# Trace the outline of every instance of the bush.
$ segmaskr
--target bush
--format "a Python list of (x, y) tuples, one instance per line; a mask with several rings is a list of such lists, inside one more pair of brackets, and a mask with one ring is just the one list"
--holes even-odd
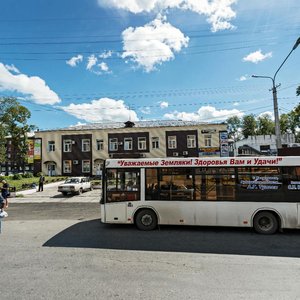
[(12, 177), (13, 180), (21, 180), (22, 178), (22, 174), (14, 174)]
[(4, 176), (0, 176), (0, 182), (3, 180), (5, 180), (5, 177)]
[(25, 173), (21, 176), (23, 176), (23, 178), (33, 178), (34, 177), (32, 173)]

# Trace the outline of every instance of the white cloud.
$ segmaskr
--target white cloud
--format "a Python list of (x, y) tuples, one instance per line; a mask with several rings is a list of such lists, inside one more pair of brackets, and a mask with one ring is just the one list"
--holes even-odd
[(144, 114), (151, 114), (151, 108), (149, 107), (144, 107), (139, 110)]
[(82, 62), (83, 58), (83, 56), (79, 54), (79, 55), (73, 57), (69, 60), (65, 62), (72, 67), (78, 66), (76, 65), (80, 62)]
[(260, 50), (253, 52), (249, 54), (243, 58), (243, 61), (246, 61), (251, 62), (257, 64), (257, 63), (262, 61), (268, 58), (271, 58), (272, 56), (272, 52), (269, 52), (265, 54), (262, 53), (261, 50)]
[(110, 50), (109, 51), (105, 51), (99, 55), (99, 58), (106, 59), (110, 57), (111, 57), (113, 52)]
[(273, 121), (274, 119), (274, 113), (270, 111), (265, 111), (267, 112), (260, 113), (257, 117), (257, 118), (261, 117), (266, 116), (270, 117)]
[(248, 75), (243, 75), (237, 80), (241, 81), (245, 81), (249, 78)]
[(191, 121), (210, 122), (225, 121), (228, 117), (235, 116), (241, 117), (245, 114), (244, 113), (236, 109), (228, 110), (224, 109), (218, 110), (214, 107), (210, 106), (203, 106), (196, 112), (189, 113), (187, 112), (181, 112), (175, 111), (171, 113), (165, 114), (164, 117), (168, 119), (179, 119), (185, 121)]
[(8, 71), (18, 74), (21, 72), (13, 65), (5, 65), (5, 67)]
[(106, 6), (129, 11), (129, 12), (137, 14), (138, 13), (163, 12), (171, 8), (175, 8), (181, 10), (189, 10), (194, 12), (200, 15), (207, 17), (207, 22), (211, 25), (211, 29), (214, 33), (219, 30), (230, 29), (235, 28), (230, 22), (236, 15), (231, 6), (237, 2), (237, 0), (168, 0), (98, 0), (98, 3), (103, 6)]
[(161, 101), (163, 102), (159, 102), (160, 108), (163, 108), (161, 109), (166, 108), (169, 106), (169, 103), (165, 101)]
[(109, 72), (109, 68), (107, 64), (104, 62), (102, 62), (99, 64), (98, 65), (101, 70), (101, 71), (105, 72)]
[(143, 67), (147, 73), (155, 69), (155, 65), (168, 61), (174, 58), (174, 52), (179, 52), (183, 47), (187, 47), (189, 38), (184, 36), (184, 34), (178, 29), (174, 27), (169, 23), (158, 18), (142, 27), (132, 28), (131, 26), (122, 32), (124, 47), (123, 45), (124, 52), (122, 55), (123, 58), (128, 58), (137, 63), (139, 67)]
[(241, 105), (237, 102), (234, 102), (233, 105), (234, 106), (238, 106)]
[(131, 110), (125, 105), (123, 100), (116, 100), (108, 98), (103, 98), (91, 101), (90, 103), (74, 104), (73, 103), (68, 106), (59, 107), (71, 115), (76, 117), (81, 120), (88, 122), (119, 121), (125, 121), (129, 120), (134, 121), (138, 121), (137, 114), (132, 110)]
[(87, 70), (91, 70), (94, 65), (96, 65), (97, 61), (97, 59), (94, 54), (90, 55), (88, 58), (88, 62), (86, 68)]
[(57, 94), (51, 90), (44, 80), (39, 77), (35, 76), (28, 76), (24, 74), (12, 74), (9, 69), (4, 65), (0, 62), (0, 91), (12, 91), (26, 95), (34, 102), (40, 104), (48, 104), (52, 105), (61, 101)]

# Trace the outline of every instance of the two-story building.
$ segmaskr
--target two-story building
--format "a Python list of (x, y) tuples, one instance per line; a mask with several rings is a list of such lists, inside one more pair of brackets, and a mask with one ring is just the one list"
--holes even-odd
[(49, 175), (63, 175), (68, 176), (81, 175), (92, 176), (101, 174), (102, 165), (104, 160), (110, 158), (177, 157), (218, 156), (227, 156), (227, 137), (226, 124), (208, 124), (196, 122), (174, 121), (147, 121), (135, 122), (127, 121), (126, 123), (94, 124), (76, 126), (55, 130), (39, 131), (35, 132), (35, 139), (38, 140), (41, 146), (41, 155), (40, 160), (35, 160), (35, 173), (42, 172)]

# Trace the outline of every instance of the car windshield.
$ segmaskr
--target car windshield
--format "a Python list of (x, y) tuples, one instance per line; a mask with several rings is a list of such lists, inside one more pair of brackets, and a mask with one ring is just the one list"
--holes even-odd
[(66, 180), (65, 183), (79, 183), (79, 179), (75, 178), (70, 178)]

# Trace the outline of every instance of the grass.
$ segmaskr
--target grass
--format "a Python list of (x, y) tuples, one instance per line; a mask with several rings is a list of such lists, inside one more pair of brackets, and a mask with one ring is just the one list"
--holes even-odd
[[(16, 189), (16, 191), (26, 190), (27, 189), (31, 189), (33, 184), (37, 185), (38, 187), (39, 177), (26, 178), (22, 178), (17, 180), (11, 179), (13, 178), (9, 176), (5, 176), (4, 178), (8, 183), (10, 187), (11, 188), (15, 187)], [(65, 180), (66, 177), (60, 176), (53, 177), (47, 176), (45, 176), (45, 180), (44, 184), (50, 183), (52, 182), (61, 181)]]

